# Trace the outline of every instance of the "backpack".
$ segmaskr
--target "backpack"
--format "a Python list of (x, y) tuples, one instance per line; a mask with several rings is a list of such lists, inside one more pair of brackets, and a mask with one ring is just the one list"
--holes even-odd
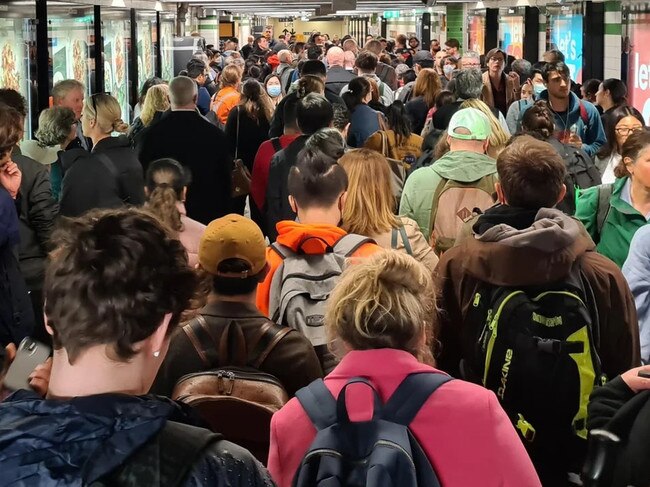
[(271, 416), (289, 400), (287, 392), (277, 378), (258, 369), (276, 346), (291, 329), (268, 321), (261, 327), (259, 340), (252, 344), (245, 343), (243, 333), (236, 321), (232, 320), (224, 327), (219, 336), (214, 336), (203, 315), (199, 316), (182, 328), (204, 364), (205, 370), (180, 377), (173, 390), (172, 398), (193, 407), (208, 424), (213, 431), (219, 431), (225, 438), (246, 448), (259, 460), (265, 463), (268, 457)]
[(538, 471), (545, 468), (569, 470), (585, 450), (587, 434), (586, 420), (589, 397), (594, 386), (604, 382), (597, 350), (599, 343), (598, 314), (592, 289), (580, 271), (579, 263), (575, 263), (566, 278), (561, 281), (541, 286), (519, 287), (479, 286), (470, 305), (466, 322), (471, 330), (475, 330), (467, 347), (474, 348), (473, 362), (461, 367), (464, 376), (478, 378), (483, 385), (494, 392), (521, 437)]
[(490, 174), (476, 181), (466, 183), (442, 178), (434, 193), (430, 221), (430, 244), (438, 256), (452, 247), (463, 226), (473, 215), (475, 209), (484, 210), (494, 205), (494, 183), (498, 180), (496, 174)]
[(405, 229), (404, 225), (402, 225), (398, 228), (393, 228), (391, 231), (391, 249), (396, 250), (398, 247), (398, 235), (401, 240), (404, 246), (405, 251), (408, 255), (412, 256), (414, 255)]
[(336, 364), (334, 357), (327, 349), (328, 342), (323, 322), (327, 301), (346, 265), (347, 258), (351, 256), (365, 243), (374, 243), (372, 239), (354, 234), (349, 234), (340, 238), (334, 246), (327, 245), (324, 254), (307, 254), (301, 249), (305, 242), (313, 239), (322, 240), (318, 237), (307, 237), (299, 244), (297, 253), (290, 248), (275, 242), (270, 247), (283, 259), (282, 263), (273, 276), (270, 288), (270, 299), (269, 314), (274, 322), (296, 329), (309, 339), (315, 349), (325, 373), (329, 373)]
[[(432, 465), (408, 427), (429, 397), (442, 385), (451, 380), (447, 374), (428, 372), (408, 375), (383, 406), (377, 392), (368, 380), (358, 377), (349, 380), (335, 399), (321, 379), (298, 391), (296, 396), (317, 430), (316, 436), (298, 469), (293, 483), (293, 487), (392, 487), (441, 487)], [(363, 422), (350, 422), (346, 405), (346, 391), (351, 384), (363, 384), (372, 390), (374, 406), (372, 420)]]
[(596, 240), (600, 241), (600, 237), (606, 221), (611, 209), (611, 205), (610, 200), (614, 190), (614, 185), (610, 183), (611, 184), (603, 184), (598, 186), (598, 200), (596, 216), (596, 226), (597, 236)]
[(293, 75), (296, 68), (285, 68), (280, 75), (280, 80), (283, 93), (289, 93), (290, 85), (291, 87), (292, 79)]

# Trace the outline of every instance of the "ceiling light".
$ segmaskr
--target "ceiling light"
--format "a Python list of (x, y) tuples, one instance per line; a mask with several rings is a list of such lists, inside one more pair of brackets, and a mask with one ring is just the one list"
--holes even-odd
[(113, 7), (122, 8), (126, 8), (126, 5), (124, 0), (113, 0), (111, 6)]
[(162, 5), (160, 1), (156, 1), (154, 9), (159, 12), (163, 10), (163, 9)]

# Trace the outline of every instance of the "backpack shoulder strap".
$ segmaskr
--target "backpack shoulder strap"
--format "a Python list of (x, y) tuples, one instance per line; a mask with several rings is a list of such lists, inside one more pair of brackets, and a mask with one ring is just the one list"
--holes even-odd
[(296, 392), (296, 397), (317, 430), (322, 430), (336, 423), (337, 421), (337, 404), (335, 399), (325, 385), (323, 379), (318, 379)]
[(429, 227), (431, 232), (433, 232), (434, 223), (437, 215), (438, 205), (438, 201), (447, 184), (449, 180), (441, 177), (441, 179), (433, 194), (430, 221)]
[(597, 222), (596, 220), (597, 226), (598, 239), (600, 240), (600, 236), (611, 207), (610, 200), (613, 193), (613, 184), (604, 184), (599, 186), (598, 187)]
[(283, 149), (282, 148), (281, 143), (279, 137), (277, 137), (270, 139), (271, 141), (271, 143), (275, 151), (276, 154), (278, 152)]
[(399, 232), (406, 251), (408, 255), (413, 256), (413, 252), (404, 225), (403, 225), (399, 227)]
[(402, 425), (407, 426), (411, 423), (423, 405), (427, 400), (438, 388), (452, 379), (449, 375), (435, 372), (423, 372), (408, 375), (402, 382), (389, 399), (383, 409), (383, 419)]
[(123, 193), (121, 185), (119, 176), (119, 172), (112, 159), (105, 154), (100, 152), (94, 152), (93, 155), (97, 157), (102, 163), (102, 164), (109, 172), (114, 179), (116, 183), (119, 194), (121, 199), (123, 197)]
[(588, 124), (588, 114), (586, 108), (584, 104), (580, 99), (579, 102), (579, 106), (580, 116), (582, 120), (586, 127)]
[(349, 257), (355, 253), (361, 246), (367, 243), (376, 243), (372, 239), (360, 235), (354, 234), (347, 234), (338, 240), (333, 247), (333, 251), (338, 254), (344, 255), (345, 257)]
[(293, 250), (288, 247), (283, 245), (276, 242), (275, 242), (270, 245), (270, 248), (274, 251), (280, 256), (282, 260), (284, 260), (296, 254), (293, 252)]
[(208, 324), (204, 315), (200, 314), (183, 327), (183, 330), (190, 341), (203, 364), (206, 368), (217, 367), (221, 367), (227, 365), (234, 365), (243, 366), (246, 362), (244, 337), (241, 329), (234, 320), (230, 320), (227, 325), (223, 327), (219, 337), (215, 336)]
[(292, 329), (287, 326), (281, 326), (269, 320), (261, 327), (258, 337), (253, 342), (250, 348), (254, 360), (249, 362), (250, 366), (257, 369), (264, 363), (268, 356), (279, 343)]

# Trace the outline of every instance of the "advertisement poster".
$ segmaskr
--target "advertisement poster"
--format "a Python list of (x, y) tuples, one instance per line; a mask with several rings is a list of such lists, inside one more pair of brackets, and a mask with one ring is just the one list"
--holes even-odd
[(110, 94), (117, 99), (122, 109), (122, 119), (128, 123), (130, 110), (129, 111), (128, 96), (127, 52), (125, 49), (125, 35), (128, 30), (127, 21), (117, 20), (104, 22), (105, 33), (104, 34), (104, 54), (105, 88)]
[(482, 54), (485, 52), (485, 17), (476, 15), (476, 16), (469, 16), (469, 50)]
[(152, 44), (152, 31), (154, 30), (154, 26), (151, 21), (139, 20), (137, 24), (137, 45), (138, 61), (138, 89), (140, 90), (146, 80), (154, 76), (155, 72), (154, 63), (155, 63), (154, 54), (154, 50)]
[(500, 33), (501, 47), (509, 55), (519, 59), (523, 57), (523, 42), (524, 20), (522, 16), (505, 16), (500, 18)]
[(578, 83), (582, 83), (583, 44), (582, 39), (583, 31), (582, 16), (578, 15), (563, 15), (552, 17), (551, 27), (552, 31), (552, 42), (555, 47), (565, 54), (565, 62), (571, 73), (571, 78)]
[(171, 80), (174, 76), (173, 69), (174, 71), (173, 58), (173, 48), (174, 26), (173, 22), (165, 21), (161, 21), (161, 37), (160, 41), (161, 45), (161, 50), (162, 78), (166, 80)]
[(647, 122), (650, 118), (650, 49), (646, 46), (650, 45), (650, 14), (637, 14), (631, 19), (630, 32), (630, 48), (628, 64), (628, 99), (629, 103), (640, 111)]
[(53, 65), (53, 83), (68, 79), (74, 79), (84, 84), (89, 92), (90, 88), (90, 71), (88, 63), (89, 54), (88, 43), (88, 37), (92, 32), (92, 19), (89, 17), (76, 19), (52, 19), (49, 23), (49, 36), (51, 40), (51, 53)]
[(11, 29), (4, 30), (0, 26), (0, 87), (13, 89), (25, 94), (26, 73), (27, 45), (17, 36), (13, 30), (13, 20), (6, 21), (0, 18), (0, 21), (11, 23)]

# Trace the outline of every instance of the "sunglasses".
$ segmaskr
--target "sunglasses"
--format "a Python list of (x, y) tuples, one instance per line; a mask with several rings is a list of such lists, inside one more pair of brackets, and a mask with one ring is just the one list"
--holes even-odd
[(95, 115), (97, 112), (96, 101), (96, 97), (100, 95), (106, 95), (111, 96), (111, 93), (109, 92), (99, 92), (101, 93), (96, 93), (91, 95), (90, 99), (92, 104), (91, 106)]

